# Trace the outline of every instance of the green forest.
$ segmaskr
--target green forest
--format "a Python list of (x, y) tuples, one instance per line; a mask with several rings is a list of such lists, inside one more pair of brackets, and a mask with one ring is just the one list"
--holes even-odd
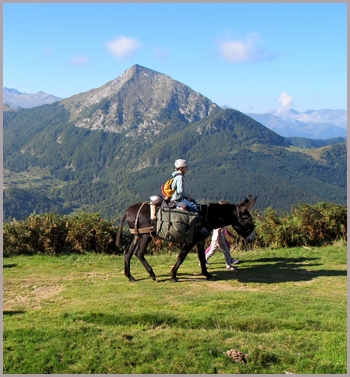
[(75, 213), (80, 210), (100, 213), (106, 218), (112, 220), (118, 218), (128, 206), (136, 202), (148, 200), (151, 195), (160, 194), (160, 186), (171, 176), (174, 160), (180, 157), (189, 160), (190, 169), (186, 177), (186, 190), (201, 204), (223, 200), (238, 204), (250, 193), (258, 197), (256, 209), (263, 210), (272, 205), (279, 213), (290, 212), (292, 206), (302, 202), (312, 204), (323, 201), (344, 205), (346, 201), (346, 142), (308, 149), (294, 146), (289, 140), (278, 135), (240, 112), (233, 110), (218, 110), (212, 115), (200, 121), (187, 124), (179, 112), (174, 110), (165, 110), (159, 115), (172, 122), (172, 126), (166, 128), (152, 139), (128, 137), (125, 133), (115, 133), (92, 130), (77, 127), (69, 121), (69, 112), (59, 103), (4, 113), (4, 221), (23, 219), (32, 213), (53, 212), (60, 214)]

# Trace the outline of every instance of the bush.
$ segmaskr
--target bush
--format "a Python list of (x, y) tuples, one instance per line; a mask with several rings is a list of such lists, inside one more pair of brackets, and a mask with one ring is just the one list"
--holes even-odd
[(111, 253), (117, 251), (115, 243), (117, 229), (111, 222), (103, 220), (99, 214), (93, 213), (91, 214), (82, 212), (70, 217), (63, 215), (59, 215), (52, 213), (32, 214), (27, 218), (21, 221), (14, 221), (4, 224), (3, 233), (4, 256), (8, 256), (22, 254), (30, 254), (43, 253), (52, 255), (67, 252), (99, 252)]
[(291, 213), (278, 216), (275, 210), (269, 208), (261, 213), (257, 212), (253, 217), (256, 225), (257, 238), (255, 245), (261, 247), (283, 247), (306, 246), (318, 246), (330, 244), (338, 240), (347, 241), (347, 207), (336, 204), (322, 202), (314, 205), (302, 204), (292, 207)]
[(346, 241), (347, 235), (347, 211), (345, 206), (336, 205), (336, 204), (322, 202), (312, 206), (306, 204), (302, 204), (293, 208), (292, 212), (295, 217), (299, 219), (300, 224), (300, 228), (302, 232), (303, 240), (309, 245), (315, 245), (315, 246), (332, 243), (334, 240), (341, 239)]
[(53, 213), (49, 213), (45, 214), (31, 214), (29, 217), (22, 221), (18, 221), (14, 220), (13, 222), (4, 224), (3, 234), (4, 256), (8, 256), (18, 254), (34, 254), (42, 252), (51, 254), (55, 254), (65, 249), (66, 245), (65, 241), (66, 235), (66, 220), (65, 216), (57, 215)]
[[(14, 221), (4, 224), (3, 233), (4, 256), (43, 253), (52, 255), (62, 253), (73, 252), (122, 253), (115, 246), (117, 228), (109, 221), (103, 220), (99, 214), (80, 212), (69, 217), (52, 213), (32, 214), (27, 218), (21, 221)], [(251, 248), (268, 247), (273, 248), (303, 246), (320, 246), (330, 244), (336, 241), (347, 241), (347, 207), (335, 204), (322, 202), (314, 205), (302, 204), (292, 207), (291, 213), (278, 215), (276, 211), (270, 207), (261, 213), (257, 211), (252, 213), (257, 234), (257, 238), (253, 244), (247, 244), (240, 236), (236, 235), (230, 240), (236, 249), (246, 250)], [(179, 245), (170, 243), (160, 239), (153, 239), (148, 248), (148, 254), (155, 254), (178, 251)], [(122, 234), (122, 242), (125, 247), (131, 239), (130, 231), (126, 230)], [(208, 246), (210, 242), (209, 237), (204, 245)]]
[(90, 213), (79, 212), (78, 214), (70, 218), (67, 223), (67, 237), (66, 239), (68, 244), (73, 250), (81, 252), (96, 252), (101, 253), (105, 252), (107, 253), (112, 249), (115, 244), (116, 232), (110, 223), (101, 218), (99, 214), (95, 213), (89, 214)]

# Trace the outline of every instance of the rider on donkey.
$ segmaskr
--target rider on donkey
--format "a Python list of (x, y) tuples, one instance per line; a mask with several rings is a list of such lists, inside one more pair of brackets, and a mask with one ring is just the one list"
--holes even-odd
[[(188, 164), (186, 160), (182, 159), (177, 159), (174, 164), (176, 170), (171, 174), (174, 178), (171, 187), (175, 190), (171, 198), (170, 197), (170, 202), (174, 202), (177, 208), (185, 209), (189, 211), (198, 213), (198, 219), (197, 226), (201, 228), (201, 217), (199, 212), (199, 208), (195, 200), (185, 191), (184, 184), (185, 173), (186, 174), (188, 170)], [(207, 235), (210, 233), (206, 228), (202, 227), (200, 231), (203, 235)]]

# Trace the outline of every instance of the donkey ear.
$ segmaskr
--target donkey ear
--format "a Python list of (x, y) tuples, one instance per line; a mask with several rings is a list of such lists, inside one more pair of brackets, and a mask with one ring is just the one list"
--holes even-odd
[(246, 199), (239, 204), (239, 206), (242, 206), (246, 204), (250, 201), (252, 195), (250, 194), (248, 194)]
[(257, 199), (257, 197), (254, 198), (254, 199), (245, 204), (241, 207), (242, 211), (248, 211), (254, 206)]

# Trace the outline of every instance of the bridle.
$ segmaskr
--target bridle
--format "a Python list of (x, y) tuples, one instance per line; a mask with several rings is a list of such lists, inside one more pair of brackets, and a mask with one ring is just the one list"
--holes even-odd
[(237, 214), (238, 221), (240, 222), (240, 225), (242, 225), (248, 230), (249, 230), (248, 226), (245, 224), (242, 218), (239, 210), (237, 205), (235, 205), (236, 210)]

